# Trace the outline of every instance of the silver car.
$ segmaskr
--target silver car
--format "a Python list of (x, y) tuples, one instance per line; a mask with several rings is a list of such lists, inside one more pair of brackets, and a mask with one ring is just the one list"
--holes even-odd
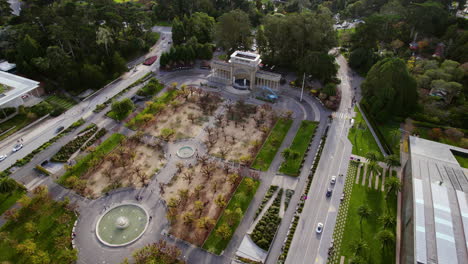
[(0, 162), (6, 159), (7, 157), (7, 155), (0, 155)]
[(16, 152), (23, 148), (23, 144), (18, 144), (14, 146), (12, 151), (15, 152)]

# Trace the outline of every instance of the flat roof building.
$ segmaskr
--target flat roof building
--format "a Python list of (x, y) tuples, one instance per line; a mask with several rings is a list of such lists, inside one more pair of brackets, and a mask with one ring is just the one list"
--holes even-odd
[(23, 100), (21, 97), (27, 93), (30, 92), (39, 87), (39, 82), (6, 72), (0, 71), (0, 108), (9, 107), (16, 107), (23, 104)]
[(404, 168), (403, 175), (403, 183), (401, 224), (402, 228), (401, 263), (408, 263), (424, 264), (428, 263), (451, 264), (468, 264), (468, 181), (466, 169), (462, 168), (453, 154), (468, 157), (468, 150), (416, 137), (409, 137), (409, 159)]

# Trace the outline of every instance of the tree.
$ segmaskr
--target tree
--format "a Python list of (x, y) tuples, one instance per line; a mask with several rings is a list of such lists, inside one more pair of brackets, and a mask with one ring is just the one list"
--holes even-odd
[(32, 239), (27, 239), (20, 243), (16, 246), (16, 250), (22, 254), (23, 254), (29, 257), (33, 256), (36, 252), (37, 251), (37, 247), (35, 243), (34, 243)]
[(388, 169), (390, 172), (392, 168), (395, 167), (400, 166), (400, 164), (399, 157), (395, 154), (391, 155), (389, 155), (384, 158), (384, 161), (388, 167)]
[(384, 250), (390, 247), (394, 244), (395, 240), (395, 238), (394, 234), (390, 231), (386, 229), (379, 231), (376, 236), (376, 239), (380, 241), (382, 248), (382, 250)]
[(7, 1), (9, 0), (0, 0), (0, 26), (6, 23), (11, 16), (11, 15), (13, 11), (9, 2)]
[(193, 213), (191, 212), (187, 212), (182, 215), (182, 217), (183, 223), (188, 226), (189, 226), (193, 223), (194, 219)]
[(373, 175), (378, 175), (380, 173), (379, 170), (379, 166), (376, 161), (372, 161), (367, 164), (367, 170)]
[(156, 243), (149, 244), (140, 249), (136, 250), (132, 255), (134, 259), (136, 264), (160, 263), (169, 264), (173, 264), (186, 263), (179, 260), (181, 253), (180, 249), (173, 245), (168, 244), (165, 240), (161, 240)]
[(100, 26), (102, 27), (99, 27), (97, 32), (96, 35), (96, 43), (99, 45), (104, 45), (106, 52), (106, 54), (109, 54), (108, 49), (109, 45), (113, 43), (112, 33), (111, 33), (110, 29), (104, 26)]
[(207, 217), (203, 217), (197, 220), (197, 227), (201, 229), (207, 230), (216, 223), (215, 222), (213, 219)]
[(353, 252), (354, 256), (361, 256), (365, 255), (365, 253), (369, 247), (365, 240), (361, 239), (354, 241), (350, 246), (350, 247)]
[(255, 183), (253, 179), (249, 178), (246, 177), (244, 181), (246, 186), (247, 186), (248, 191), (251, 192), (252, 192), (255, 186)]
[(331, 55), (326, 52), (307, 51), (303, 57), (297, 59), (297, 69), (302, 73), (306, 73), (306, 75), (310, 75), (314, 78), (319, 80), (322, 82), (327, 82), (331, 80), (336, 76), (337, 70), (337, 66), (335, 62), (335, 58)]
[(0, 177), (0, 193), (9, 193), (10, 196), (14, 190), (18, 187), (18, 185), (15, 180), (9, 177), (5, 176), (6, 177)]
[(360, 227), (361, 239), (363, 234), (362, 231), (362, 224), (363, 220), (369, 218), (371, 214), (371, 210), (368, 205), (362, 205), (358, 207), (357, 212), (360, 218)]
[(401, 189), (401, 183), (399, 178), (392, 176), (388, 178), (387, 178), (385, 182), (386, 194), (387, 198), (389, 194), (392, 194), (397, 195), (398, 193)]
[(177, 17), (173, 19), (172, 24), (172, 40), (175, 45), (179, 45), (185, 42), (185, 31), (184, 24), (180, 21), (178, 17)]
[(248, 15), (244, 11), (237, 9), (223, 14), (220, 18), (219, 16), (218, 22), (215, 27), (215, 33), (217, 44), (227, 51), (238, 50), (249, 50), (252, 44), (251, 28), (250, 21)]
[(226, 201), (223, 195), (221, 194), (217, 196), (215, 200), (215, 202), (219, 208), (224, 208), (226, 205)]
[(200, 216), (204, 209), (204, 205), (202, 201), (198, 200), (194, 202), (194, 208), (195, 210), (198, 214)]
[(363, 93), (363, 101), (369, 112), (378, 121), (386, 121), (392, 116), (403, 116), (415, 111), (417, 104), (417, 100), (416, 81), (409, 73), (404, 62), (400, 59), (396, 58), (387, 58), (380, 61), (373, 66), (368, 73), (366, 80), (361, 85)]
[(112, 103), (111, 109), (114, 114), (115, 114), (115, 118), (118, 120), (121, 120), (125, 118), (134, 107), (134, 105), (132, 101), (128, 98), (126, 98), (121, 101), (116, 101)]
[(228, 180), (231, 185), (235, 185), (238, 181), (240, 178), (240, 176), (236, 173), (232, 173), (234, 174), (230, 174), (228, 177)]
[(185, 202), (188, 197), (189, 194), (189, 190), (187, 189), (179, 189), (178, 191), (179, 199), (183, 202)]
[(349, 58), (349, 66), (358, 72), (363, 74), (367, 73), (377, 60), (377, 57), (371, 49), (364, 48), (362, 47), (358, 47), (351, 52)]
[(374, 151), (370, 151), (365, 154), (365, 158), (370, 162), (376, 162), (378, 159), (378, 153), (377, 153)]
[(392, 214), (388, 213), (385, 213), (379, 217), (379, 221), (380, 221), (384, 229), (392, 229), (395, 227), (396, 223), (396, 219)]
[(232, 231), (230, 227), (225, 223), (216, 229), (216, 233), (221, 239), (226, 240), (230, 238), (232, 233)]

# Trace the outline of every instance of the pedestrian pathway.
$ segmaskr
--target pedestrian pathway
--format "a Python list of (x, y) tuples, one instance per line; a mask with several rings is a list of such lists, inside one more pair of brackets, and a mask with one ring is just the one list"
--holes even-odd
[(384, 168), (382, 175), (382, 180), (381, 191), (383, 192), (385, 188), (385, 184), (386, 174), (387, 170), (385, 169)]
[(367, 176), (367, 166), (366, 164), (362, 165), (364, 166), (364, 171), (361, 185), (365, 186), (365, 184)]
[(368, 188), (372, 188), (372, 182), (374, 176), (375, 178), (374, 172), (370, 171), (369, 173)]
[(359, 184), (360, 174), (362, 168), (361, 164), (362, 165), (360, 162), (358, 166), (357, 173), (355, 183), (355, 184)]
[[(379, 182), (379, 177), (380, 179), (379, 175), (376, 175), (375, 180), (375, 189), (378, 190)], [(380, 176), (382, 176), (381, 174)]]

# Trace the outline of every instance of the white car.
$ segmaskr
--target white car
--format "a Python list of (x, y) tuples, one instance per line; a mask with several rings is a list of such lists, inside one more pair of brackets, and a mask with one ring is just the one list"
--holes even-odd
[(330, 183), (333, 185), (336, 183), (336, 176), (332, 176), (331, 179)]
[(7, 155), (0, 155), (0, 162), (6, 159), (7, 157)]
[(319, 234), (321, 234), (323, 230), (323, 223), (320, 223), (320, 221), (317, 225), (316, 229), (316, 233)]
[(22, 148), (23, 148), (23, 144), (18, 144), (13, 147), (13, 152), (17, 152), (18, 151)]

